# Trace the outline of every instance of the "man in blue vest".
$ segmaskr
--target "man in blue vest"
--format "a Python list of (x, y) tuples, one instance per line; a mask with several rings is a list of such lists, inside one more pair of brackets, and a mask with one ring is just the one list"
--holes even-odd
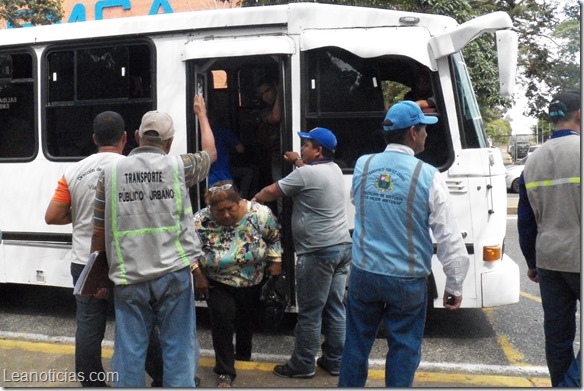
[(518, 225), (520, 246), (528, 266), (527, 276), (533, 281), (539, 283), (544, 314), (544, 326), (546, 359), (553, 387), (561, 383), (575, 358), (573, 345), (576, 331), (576, 320), (577, 302), (580, 298), (581, 242), (581, 201), (580, 168), (581, 94), (577, 91), (565, 91), (554, 97), (549, 106), (549, 117), (555, 127), (552, 137), (528, 157), (519, 182)]
[(174, 127), (171, 117), (164, 112), (150, 111), (145, 114), (135, 136), (139, 145), (124, 159), (119, 160), (104, 169), (97, 182), (91, 251), (106, 250), (109, 267), (109, 278), (113, 281), (116, 324), (112, 370), (119, 375), (115, 386), (124, 387), (144, 387), (144, 363), (149, 336), (155, 326), (159, 327), (163, 361), (163, 387), (195, 387), (195, 368), (198, 358), (195, 329), (195, 314), (192, 279), (190, 266), (202, 253), (202, 247), (194, 229), (192, 209), (188, 188), (206, 179), (211, 163), (217, 159), (213, 134), (207, 118), (204, 100), (201, 96), (195, 96), (194, 110), (199, 120), (202, 151), (176, 156), (168, 155), (173, 141)]
[(431, 231), (437, 243), (437, 256), (442, 264), (446, 279), (444, 306), (450, 310), (458, 309), (462, 301), (462, 285), (469, 266), (469, 260), (463, 240), (450, 206), (448, 189), (438, 170), (413, 156), (423, 151), (427, 135), (426, 125), (437, 123), (437, 118), (424, 115), (418, 105), (412, 101), (401, 101), (390, 108), (383, 123), (384, 135), (387, 146), (384, 152), (360, 157), (355, 165), (352, 188), (352, 201), (355, 206), (355, 224), (353, 236), (352, 268), (348, 286), (346, 339), (341, 363), (339, 387), (364, 387), (368, 372), (368, 358), (380, 322), (384, 321), (389, 349), (386, 362), (385, 383), (387, 387), (411, 387), (421, 356), (421, 347), (425, 324), (427, 305), (427, 278), (430, 273), (433, 249)]

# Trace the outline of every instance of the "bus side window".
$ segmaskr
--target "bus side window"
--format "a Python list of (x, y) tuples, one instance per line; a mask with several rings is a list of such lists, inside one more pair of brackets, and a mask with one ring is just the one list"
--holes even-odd
[(15, 158), (32, 158), (36, 153), (35, 133), (33, 59), (29, 53), (14, 53), (12, 54), (0, 54), (0, 159)]
[[(153, 104), (151, 83), (153, 70), (150, 45), (142, 43), (131, 42), (116, 45), (93, 43), (87, 45), (63, 49), (58, 48), (49, 51), (46, 56), (48, 75), (48, 100), (46, 104), (46, 152), (52, 159), (69, 158), (81, 159), (95, 152), (96, 148), (92, 139), (92, 128), (93, 120), (97, 114), (109, 110), (117, 112), (124, 118), (127, 130), (137, 129), (142, 115), (152, 109)], [(130, 133), (124, 154), (137, 145)]]

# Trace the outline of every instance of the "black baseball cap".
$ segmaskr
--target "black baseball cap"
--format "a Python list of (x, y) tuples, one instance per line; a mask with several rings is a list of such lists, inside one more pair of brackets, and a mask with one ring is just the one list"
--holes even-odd
[(568, 90), (560, 93), (554, 97), (550, 103), (549, 108), (549, 116), (552, 118), (564, 117), (567, 113), (579, 110), (581, 107), (581, 97), (580, 92), (573, 90)]

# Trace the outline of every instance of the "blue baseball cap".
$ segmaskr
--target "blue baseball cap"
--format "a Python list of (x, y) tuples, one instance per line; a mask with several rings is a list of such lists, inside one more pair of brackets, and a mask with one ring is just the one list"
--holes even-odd
[(317, 127), (308, 132), (296, 132), (302, 138), (315, 140), (328, 150), (334, 153), (337, 144), (337, 140), (334, 134), (328, 129), (320, 127)]
[(438, 122), (438, 118), (433, 116), (425, 116), (418, 104), (412, 101), (400, 101), (392, 106), (388, 111), (383, 122), (383, 129), (386, 131), (391, 131), (409, 128), (412, 126), (420, 124), (434, 124)]

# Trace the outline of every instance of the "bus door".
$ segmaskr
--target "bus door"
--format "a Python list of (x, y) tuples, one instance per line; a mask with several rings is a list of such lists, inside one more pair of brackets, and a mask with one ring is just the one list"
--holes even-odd
[[(229, 160), (227, 168), (243, 198), (250, 200), (259, 190), (288, 174), (292, 168), (289, 164), (284, 164), (282, 157), (284, 152), (292, 149), (290, 56), (294, 51), (294, 43), (291, 38), (284, 36), (268, 36), (242, 39), (232, 38), (221, 38), (213, 40), (193, 40), (186, 44), (183, 53), (183, 59), (188, 62), (187, 79), (193, 90), (187, 92), (194, 94), (200, 80), (204, 80), (207, 109), (215, 137), (219, 160)], [(281, 224), (284, 270), (289, 275), (291, 293), (290, 297), (294, 298), (294, 259), (290, 226), (291, 202), (287, 199), (282, 199), (269, 205)], [(203, 194), (209, 183), (200, 187), (192, 198), (194, 211), (204, 207)], [(188, 139), (188, 151), (199, 149), (198, 136)], [(234, 137), (243, 148), (234, 149), (233, 144), (224, 141)]]
[[(205, 99), (208, 107), (207, 96), (207, 87), (208, 83), (206, 74), (203, 67), (199, 66), (198, 67), (191, 63), (189, 67), (189, 73), (193, 75), (192, 80), (188, 89), (186, 113), (187, 113), (188, 123), (187, 129), (195, 129), (194, 132), (187, 131), (187, 152), (193, 153), (201, 150), (200, 128), (199, 123), (195, 117), (193, 111), (193, 95), (202, 95)], [(190, 197), (193, 208), (193, 212), (205, 207), (204, 202), (204, 193), (207, 186), (207, 181), (203, 181), (196, 186), (190, 187)]]

